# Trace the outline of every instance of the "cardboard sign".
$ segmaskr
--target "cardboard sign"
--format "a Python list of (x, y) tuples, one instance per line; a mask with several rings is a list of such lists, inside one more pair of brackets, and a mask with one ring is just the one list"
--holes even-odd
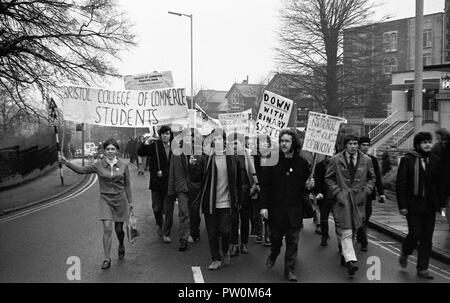
[(282, 129), (287, 127), (294, 102), (291, 100), (266, 90), (263, 95), (256, 122), (256, 133), (263, 135), (269, 135), (276, 143), (278, 140), (279, 134)]
[(341, 123), (347, 123), (347, 120), (343, 118), (310, 111), (309, 114), (307, 127), (304, 141), (302, 150), (325, 155), (332, 156), (334, 155), (334, 149), (336, 142), (339, 129)]
[(143, 91), (148, 90), (152, 90), (164, 88), (174, 87), (174, 83), (171, 71), (163, 71), (161, 72), (155, 72), (146, 74), (130, 75), (125, 76), (124, 79), (125, 90), (139, 90)]
[(217, 115), (222, 126), (227, 133), (236, 132), (246, 134), (246, 135), (250, 134), (250, 127), (252, 118), (252, 114), (251, 109), (241, 112), (235, 113), (221, 114)]
[(85, 123), (102, 126), (127, 127), (148, 127), (156, 125), (169, 124), (172, 119), (183, 118), (188, 118), (188, 108), (184, 88), (173, 88), (145, 91), (115, 90), (99, 88), (72, 86), (64, 87), (63, 108), (64, 119), (80, 123)]

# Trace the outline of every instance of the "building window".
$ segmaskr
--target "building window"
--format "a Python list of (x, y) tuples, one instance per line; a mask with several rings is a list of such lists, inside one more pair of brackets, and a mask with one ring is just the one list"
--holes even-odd
[(390, 58), (385, 58), (384, 61), (384, 73), (386, 74), (390, 74), (393, 72), (397, 71), (397, 59), (394, 57)]
[(395, 31), (393, 32), (387, 32), (383, 34), (383, 41), (385, 52), (392, 52), (397, 51), (397, 32)]
[(430, 30), (425, 30), (423, 33), (423, 47), (425, 48), (432, 47), (432, 31)]
[(432, 64), (431, 60), (432, 62), (431, 58), (431, 54), (423, 54), (423, 66), (431, 65)]

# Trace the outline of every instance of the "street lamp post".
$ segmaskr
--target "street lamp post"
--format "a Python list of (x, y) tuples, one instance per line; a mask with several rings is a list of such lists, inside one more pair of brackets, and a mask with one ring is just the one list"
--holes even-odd
[(171, 14), (179, 16), (184, 16), (190, 18), (190, 22), (191, 38), (191, 103), (192, 109), (195, 109), (194, 97), (193, 92), (193, 16), (191, 13), (190, 15), (186, 14), (179, 13), (170, 11), (167, 12), (170, 14)]

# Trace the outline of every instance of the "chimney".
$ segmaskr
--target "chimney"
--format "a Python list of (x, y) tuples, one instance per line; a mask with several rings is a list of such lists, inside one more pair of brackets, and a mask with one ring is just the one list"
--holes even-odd
[(244, 81), (241, 83), (245, 84), (248, 84), (249, 78), (248, 74), (246, 80), (242, 80)]

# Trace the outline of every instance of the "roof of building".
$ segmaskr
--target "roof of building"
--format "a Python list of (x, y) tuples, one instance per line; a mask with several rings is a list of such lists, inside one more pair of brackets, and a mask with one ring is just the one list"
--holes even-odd
[(244, 97), (259, 97), (264, 89), (266, 85), (262, 84), (256, 84), (238, 83), (234, 83), (233, 85), (227, 93), (225, 97), (226, 98), (228, 98), (229, 94), (235, 89)]
[(211, 90), (207, 89), (209, 90), (201, 90), (196, 94), (195, 98), (204, 98), (206, 103), (223, 103), (228, 101), (225, 97), (227, 93), (227, 91), (223, 91)]

